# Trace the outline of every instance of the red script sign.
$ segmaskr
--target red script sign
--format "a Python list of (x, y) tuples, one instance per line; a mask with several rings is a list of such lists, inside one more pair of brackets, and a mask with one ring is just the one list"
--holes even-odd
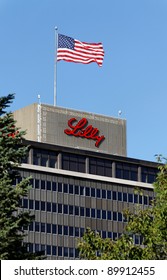
[[(80, 137), (88, 139), (91, 139), (96, 141), (95, 145), (97, 148), (104, 139), (105, 139), (104, 135), (100, 136), (99, 134), (99, 130), (91, 125), (88, 125), (87, 127), (88, 121), (86, 118), (82, 118), (79, 122), (76, 118), (71, 118), (68, 122), (68, 126), (72, 129), (65, 129), (64, 132), (65, 133), (68, 135), (72, 135), (76, 137)], [(76, 124), (73, 123), (77, 122)]]

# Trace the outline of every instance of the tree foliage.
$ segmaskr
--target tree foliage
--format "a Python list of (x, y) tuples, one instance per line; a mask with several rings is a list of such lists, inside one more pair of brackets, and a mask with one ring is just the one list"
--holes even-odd
[[(92, 231), (88, 228), (82, 240), (78, 244), (78, 248), (82, 259), (89, 259), (97, 260), (95, 259), (112, 260), (116, 259), (121, 260), (141, 260), (145, 259), (150, 260), (162, 260), (167, 259), (167, 164), (159, 165), (159, 171), (156, 180), (154, 184), (154, 189), (155, 197), (150, 207), (146, 209), (136, 208), (135, 213), (131, 213), (128, 209), (123, 213), (126, 217), (127, 221), (123, 234), (116, 240), (108, 239), (102, 239), (97, 232)], [(137, 245), (134, 244), (133, 235), (140, 235), (143, 244)]]
[(27, 248), (28, 244), (24, 244), (23, 241), (25, 234), (23, 228), (27, 227), (31, 223), (34, 218), (29, 211), (24, 211), (21, 206), (21, 199), (27, 195), (29, 187), (29, 179), (23, 179), (15, 186), (16, 179), (20, 177), (19, 171), (18, 173), (17, 168), (21, 163), (26, 156), (29, 148), (21, 144), (24, 138), (25, 132), (20, 130), (16, 127), (16, 123), (11, 112), (7, 112), (7, 108), (9, 107), (15, 97), (12, 93), (7, 96), (0, 98), (0, 259), (41, 259), (40, 255), (27, 252)]

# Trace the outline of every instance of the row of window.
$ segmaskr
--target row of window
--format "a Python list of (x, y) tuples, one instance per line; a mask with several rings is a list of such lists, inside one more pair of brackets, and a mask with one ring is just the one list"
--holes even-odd
[[(42, 251), (44, 255), (51, 256), (57, 256), (61, 257), (74, 258), (76, 259), (79, 258), (79, 253), (78, 249), (74, 248), (57, 246), (54, 246), (42, 244), (36, 244), (29, 243), (28, 246), (28, 251), (31, 252), (37, 252)], [(119, 232), (119, 234), (115, 232), (108, 232), (103, 231), (99, 232), (103, 239), (104, 238), (111, 238), (114, 240), (118, 238), (121, 234)], [(134, 242), (137, 246), (138, 245), (142, 244), (142, 237), (139, 235), (135, 235), (133, 236)]]
[[(29, 225), (28, 229), (29, 231), (46, 233), (56, 235), (54, 234), (60, 235), (73, 237), (77, 237), (79, 238), (83, 237), (85, 229), (83, 228), (76, 227), (70, 226), (53, 224), (37, 222), (33, 222)], [(104, 231), (98, 231), (98, 232), (102, 238), (110, 238), (114, 240), (119, 237), (120, 234), (116, 233), (118, 232)], [(24, 228), (24, 230), (27, 230), (27, 228)]]
[(89, 197), (93, 197), (99, 199), (106, 199), (111, 200), (138, 204), (151, 205), (153, 198), (154, 197), (150, 196), (120, 192), (102, 189), (98, 189), (91, 187), (87, 187), (69, 184), (58, 183), (54, 182), (36, 179), (31, 179), (30, 183), (34, 189), (40, 189), (50, 191), (57, 191), (61, 193), (64, 193), (77, 195)]
[(28, 251), (31, 252), (38, 252), (40, 251), (45, 255), (51, 256), (49, 255), (62, 257), (75, 258), (79, 258), (79, 253), (77, 249), (76, 248), (64, 247), (59, 246), (55, 246), (40, 244), (36, 244), (29, 243), (28, 246)]
[(102, 210), (103, 209), (87, 208), (78, 206), (63, 204), (59, 204), (43, 201), (41, 201), (24, 198), (22, 202), (22, 204), (23, 208), (33, 210), (37, 210), (50, 212), (63, 214), (72, 215), (83, 217), (87, 217), (91, 218), (118, 221), (122, 222), (123, 220), (125, 223), (125, 220), (122, 213), (121, 212)]
[[(92, 157), (88, 157), (87, 163), (89, 167), (87, 169), (90, 174), (92, 174), (110, 177), (114, 176), (114, 177), (127, 180), (138, 181), (138, 166), (134, 164), (129, 163), (115, 162), (115, 174), (113, 174), (113, 166), (112, 168), (113, 161), (108, 159), (101, 159)], [(86, 156), (79, 155), (67, 153), (62, 153), (61, 162), (61, 169), (67, 170), (85, 173), (86, 171)], [(51, 151), (41, 149), (37, 149), (33, 148), (32, 150), (33, 154), (33, 164), (36, 165), (49, 167), (56, 168), (58, 153)], [(141, 181), (148, 183), (153, 183), (156, 178), (158, 170), (156, 168), (146, 167), (141, 167)], [(28, 162), (28, 159), (24, 161), (24, 162)]]

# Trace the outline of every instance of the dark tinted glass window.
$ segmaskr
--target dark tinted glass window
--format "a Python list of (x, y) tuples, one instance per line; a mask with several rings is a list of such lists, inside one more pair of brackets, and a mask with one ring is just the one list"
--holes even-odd
[(157, 173), (158, 173), (158, 169), (155, 168), (143, 167), (142, 166), (141, 171), (142, 182), (151, 183), (151, 184), (156, 181)]
[(52, 212), (56, 212), (56, 203), (52, 203)]
[(56, 234), (56, 228), (57, 230), (56, 224), (52, 224), (52, 234)]
[(57, 247), (56, 246), (52, 246), (52, 255), (55, 256), (57, 255)]
[(51, 182), (49, 181), (48, 180), (46, 184), (47, 186), (47, 190), (51, 190)]
[(116, 178), (118, 178), (130, 180), (137, 181), (138, 179), (138, 167), (136, 165), (125, 163), (116, 163)]
[(67, 154), (63, 153), (62, 156), (62, 169), (74, 171), (81, 172), (85, 172), (85, 162), (86, 158), (84, 156), (71, 154)]
[(62, 235), (62, 225), (58, 225), (58, 234)]
[(62, 192), (62, 183), (58, 183), (58, 192)]
[(96, 196), (97, 198), (101, 198), (101, 190), (100, 189), (96, 189)]
[(45, 189), (45, 181), (43, 180), (41, 180), (41, 189)]
[(123, 201), (126, 202), (127, 202), (127, 193), (123, 193)]
[(47, 224), (47, 233), (51, 233), (51, 224)]
[(128, 194), (128, 202), (133, 203), (133, 194)]
[(90, 217), (90, 208), (86, 208), (86, 217)]
[(57, 160), (57, 154), (55, 152), (41, 149), (35, 149), (34, 147), (33, 152), (33, 164), (36, 165), (45, 166), (55, 168), (55, 167)]
[(64, 235), (68, 235), (68, 226), (64, 226)]
[(56, 182), (52, 182), (52, 191), (56, 191), (57, 187), (57, 186)]
[(43, 201), (41, 201), (41, 210), (43, 211), (47, 210), (45, 208), (45, 202)]
[(50, 212), (51, 212), (51, 203), (49, 202), (47, 202), (47, 211)]
[(92, 208), (91, 211), (91, 217), (94, 218), (95, 218), (95, 209)]
[(90, 171), (89, 169), (90, 174), (94, 174), (104, 176), (112, 177), (112, 162), (110, 160), (104, 159), (90, 158), (89, 161), (89, 165)]
[(63, 187), (63, 189), (64, 193), (68, 193), (68, 184), (64, 184)]
[(40, 210), (40, 206), (39, 201), (35, 201), (35, 210)]
[(95, 188), (91, 188), (91, 197), (95, 197)]
[(69, 193), (72, 194), (74, 193), (74, 187), (71, 183), (69, 186)]
[(75, 194), (79, 195), (79, 186), (75, 185)]
[(64, 213), (64, 214), (68, 214), (68, 205), (63, 205)]
[(62, 256), (62, 247), (58, 247), (58, 256)]

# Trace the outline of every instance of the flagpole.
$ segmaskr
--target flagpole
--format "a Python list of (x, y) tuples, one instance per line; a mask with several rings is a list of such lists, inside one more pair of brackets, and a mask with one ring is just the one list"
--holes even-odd
[(58, 29), (59, 28), (55, 27), (55, 58), (54, 62), (55, 60), (54, 65), (54, 106), (56, 106), (57, 96), (57, 55), (58, 39)]

